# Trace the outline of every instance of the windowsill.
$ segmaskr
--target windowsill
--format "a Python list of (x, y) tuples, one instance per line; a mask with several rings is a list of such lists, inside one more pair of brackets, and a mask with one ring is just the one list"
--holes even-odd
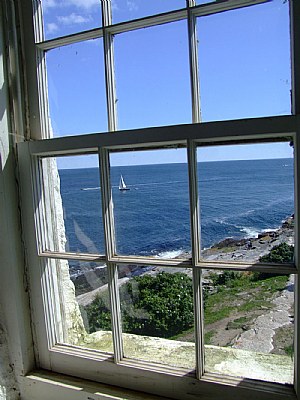
[(168, 400), (167, 398), (121, 388), (89, 381), (43, 370), (39, 370), (31, 373), (23, 378), (23, 389), (22, 398), (25, 400), (33, 400), (37, 399), (50, 400), (56, 399), (57, 400), (63, 399), (64, 400), (114, 400)]
[[(289, 356), (280, 355), (268, 353), (262, 353), (232, 348), (233, 347), (222, 347), (209, 345), (205, 345), (206, 372), (227, 375), (233, 377), (254, 379), (269, 382), (292, 385), (294, 369), (293, 366), (293, 359)], [(195, 352), (194, 343), (130, 334), (125, 333), (123, 336), (124, 349), (128, 358), (144, 360), (146, 362), (156, 362), (160, 364), (186, 368), (191, 370), (195, 364), (194, 356)], [(111, 353), (113, 353), (111, 332), (103, 331), (99, 331), (88, 335), (86, 339), (86, 344), (88, 348), (92, 348)]]
[[(20, 397), (24, 400), (54, 400), (52, 399), (61, 400), (171, 400), (170, 398), (159, 396), (122, 388), (110, 385), (98, 383), (91, 381), (73, 377), (44, 370), (37, 370), (20, 379), (20, 383), (22, 388)], [(219, 398), (230, 399), (234, 397), (234, 391), (223, 390), (228, 388), (226, 382), (224, 382), (225, 386), (222, 385), (223, 389), (220, 394), (218, 385), (213, 384), (215, 390), (215, 396), (211, 394), (211, 388), (206, 392), (209, 384), (209, 379), (207, 379), (206, 390), (200, 396), (200, 397), (205, 393), (209, 393), (212, 398)], [(278, 394), (280, 399), (296, 399), (295, 395), (292, 391), (280, 392), (266, 393), (261, 392), (258, 398), (267, 399), (272, 399), (274, 395)], [(245, 399), (252, 399), (257, 393), (248, 394), (242, 390)], [(195, 394), (189, 393), (187, 398), (194, 398)], [(242, 393), (235, 393), (237, 396)], [(199, 398), (199, 395), (195, 396)]]

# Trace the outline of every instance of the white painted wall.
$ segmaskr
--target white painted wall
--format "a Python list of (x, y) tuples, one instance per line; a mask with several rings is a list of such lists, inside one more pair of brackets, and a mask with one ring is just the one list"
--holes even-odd
[(0, 7), (0, 400), (12, 400), (20, 398), (18, 378), (24, 375), (33, 366), (33, 358), (29, 317), (29, 306), (24, 268), (23, 256), (21, 244), (21, 233), (19, 220), (16, 172), (16, 165), (13, 148), (14, 138), (14, 132), (11, 132), (10, 126), (7, 76), (5, 63), (7, 59), (7, 49), (4, 45), (4, 7), (1, 2)]

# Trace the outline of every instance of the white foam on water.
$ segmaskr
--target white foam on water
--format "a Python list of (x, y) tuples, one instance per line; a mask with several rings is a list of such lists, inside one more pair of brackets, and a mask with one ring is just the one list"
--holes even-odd
[(96, 190), (100, 190), (100, 187), (90, 187), (92, 188), (87, 187), (89, 188), (82, 188), (81, 190), (85, 191)]
[(241, 232), (245, 232), (246, 236), (244, 237), (249, 238), (256, 238), (261, 231), (254, 228), (243, 227), (241, 228), (240, 229)]
[(159, 253), (156, 257), (158, 258), (167, 259), (172, 259), (178, 257), (183, 253), (182, 250), (174, 250), (170, 251), (167, 251)]

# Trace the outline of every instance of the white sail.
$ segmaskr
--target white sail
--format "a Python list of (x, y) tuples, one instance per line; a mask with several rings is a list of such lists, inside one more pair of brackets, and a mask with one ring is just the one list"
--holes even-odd
[(121, 174), (119, 185), (119, 190), (129, 190), (126, 185), (124, 181), (123, 177)]

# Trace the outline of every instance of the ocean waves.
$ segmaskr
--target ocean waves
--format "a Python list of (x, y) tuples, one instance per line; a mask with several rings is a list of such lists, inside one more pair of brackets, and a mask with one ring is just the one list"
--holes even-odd
[[(199, 176), (198, 187), (201, 210), (201, 247), (206, 248), (228, 237), (240, 239), (257, 236), (260, 232), (278, 228), (284, 219), (294, 212), (293, 168), (290, 160), (258, 160), (239, 163), (239, 161), (202, 163), (198, 171)], [(123, 255), (158, 256), (162, 258), (172, 258), (191, 252), (189, 197), (187, 168), (185, 164), (164, 164), (151, 166), (112, 167), (111, 172), (112, 192), (114, 211), (117, 253)], [(65, 221), (68, 250), (86, 252), (93, 248), (104, 250), (104, 241), (98, 169), (90, 169), (87, 174), (85, 169), (73, 171), (66, 170), (60, 171), (62, 200), (65, 213)], [(117, 189), (121, 173), (131, 190), (124, 194)]]

